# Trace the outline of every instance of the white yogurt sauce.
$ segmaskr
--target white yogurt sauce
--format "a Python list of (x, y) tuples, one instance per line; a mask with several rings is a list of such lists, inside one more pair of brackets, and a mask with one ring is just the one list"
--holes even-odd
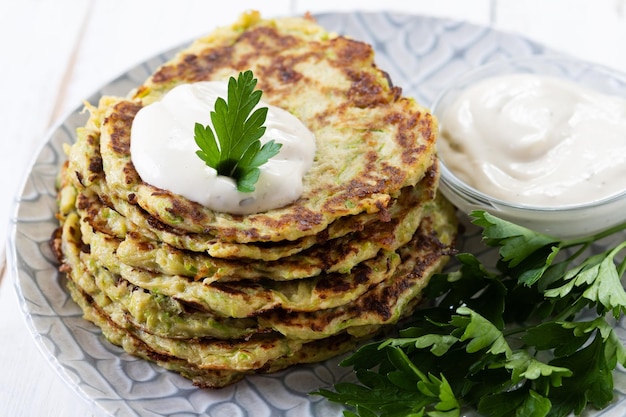
[(483, 193), (510, 202), (538, 206), (568, 206), (600, 200), (626, 190), (626, 101), (620, 98), (601, 94), (566, 80), (530, 74), (513, 74), (483, 80), (466, 89), (439, 117), (441, 128), (438, 150), (447, 167), (462, 180)]
[(311, 167), (316, 149), (314, 135), (300, 120), (285, 110), (260, 102), (259, 106), (269, 108), (265, 125), (266, 131), (261, 140), (262, 144), (272, 139), (282, 144), (281, 151), (260, 168), (260, 176), (253, 192), (247, 193), (238, 192), (234, 179), (223, 176), (218, 176), (216, 170), (208, 166), (195, 153), (199, 149), (194, 139), (194, 127), (196, 122), (206, 125), (211, 123), (210, 115), (217, 97), (227, 97), (227, 82), (212, 81), (181, 85), (174, 88), (159, 101), (142, 108), (135, 117), (131, 131), (131, 159), (142, 180), (157, 187), (176, 193), (216, 211), (234, 214), (250, 214), (284, 206), (296, 200), (303, 193), (302, 179), (307, 170)]

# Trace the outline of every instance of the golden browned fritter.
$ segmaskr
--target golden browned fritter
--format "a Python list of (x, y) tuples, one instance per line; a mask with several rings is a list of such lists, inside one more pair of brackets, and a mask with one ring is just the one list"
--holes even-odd
[[(61, 225), (52, 242), (73, 298), (110, 341), (128, 352), (179, 373), (202, 387), (224, 387), (252, 373), (273, 372), (295, 364), (321, 361), (348, 350), (413, 312), (430, 277), (444, 266), (452, 252), (457, 230), (454, 208), (437, 193), (438, 167), (435, 151), (437, 128), (434, 116), (390, 83), (388, 76), (375, 65), (372, 47), (364, 43), (326, 32), (310, 18), (263, 19), (252, 11), (231, 26), (222, 28), (186, 48), (125, 97), (102, 97), (97, 106), (87, 105), (91, 115), (85, 126), (78, 129), (76, 142), (68, 146), (68, 160), (59, 174), (58, 218)], [(315, 134), (316, 152), (313, 165), (303, 178), (304, 190), (300, 198), (283, 207), (245, 216), (216, 212), (176, 194), (144, 182), (132, 164), (130, 152), (131, 128), (136, 113), (179, 84), (226, 79), (250, 68), (254, 72), (266, 103), (283, 108), (298, 118)]]
[[(241, 243), (292, 240), (317, 234), (341, 217), (367, 212), (379, 212), (382, 217), (402, 188), (418, 184), (434, 161), (437, 125), (432, 115), (412, 99), (401, 96), (399, 88), (392, 86), (386, 74), (375, 66), (373, 49), (365, 43), (329, 34), (308, 19), (262, 20), (253, 13), (229, 30), (219, 30), (214, 34), (198, 41), (163, 66), (129, 98), (105, 98), (92, 113), (92, 118), (78, 138), (82, 144), (73, 148), (70, 158), (70, 169), (80, 186), (88, 186), (95, 180), (98, 195), (127, 217), (139, 216), (142, 211), (150, 215), (155, 226), (216, 237), (221, 241)], [(283, 108), (299, 118), (315, 135), (317, 149), (313, 165), (303, 179), (304, 191), (298, 200), (284, 207), (257, 214), (237, 215), (215, 212), (199, 204), (143, 182), (132, 164), (130, 153), (130, 131), (135, 114), (145, 105), (155, 101), (177, 84), (224, 79), (251, 68), (267, 103)]]

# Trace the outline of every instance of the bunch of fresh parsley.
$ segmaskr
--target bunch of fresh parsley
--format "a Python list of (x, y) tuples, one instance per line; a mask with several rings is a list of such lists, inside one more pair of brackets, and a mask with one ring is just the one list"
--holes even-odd
[(530, 417), (578, 415), (587, 407), (604, 408), (613, 398), (613, 371), (618, 364), (626, 365), (626, 351), (611, 325), (626, 312), (626, 293), (620, 281), (626, 267), (626, 260), (617, 258), (626, 243), (622, 242), (598, 254), (587, 256), (588, 248), (599, 240), (626, 228), (625, 224), (587, 238), (564, 240), (540, 234), (500, 219), (482, 211), (472, 212), (473, 223), (481, 227), (485, 245), (499, 248), (498, 264), (489, 269), (470, 253), (457, 254), (458, 270), (434, 276), (425, 291), (425, 296), (438, 302), (417, 312), (399, 336), (364, 346), (342, 362), (342, 366), (352, 366), (360, 383), (337, 383), (332, 390), (322, 389), (314, 393), (350, 406), (353, 411), (344, 411), (345, 417), (416, 417), (421, 416), (444, 417), (460, 416), (463, 410), (472, 408), (485, 417), (511, 416)]
[(262, 107), (255, 109), (261, 98), (262, 90), (255, 90), (257, 80), (250, 69), (239, 73), (238, 78), (230, 77), (228, 84), (227, 100), (221, 97), (216, 100), (214, 109), (210, 114), (213, 130), (210, 125), (195, 124), (194, 137), (196, 143), (200, 149), (196, 153), (207, 165), (215, 169), (219, 175), (229, 177), (235, 180), (239, 191), (244, 192), (253, 192), (260, 175), (259, 168), (279, 152), (282, 145), (271, 140), (262, 145), (260, 139), (264, 134), (266, 129), (263, 125), (266, 120), (268, 108)]

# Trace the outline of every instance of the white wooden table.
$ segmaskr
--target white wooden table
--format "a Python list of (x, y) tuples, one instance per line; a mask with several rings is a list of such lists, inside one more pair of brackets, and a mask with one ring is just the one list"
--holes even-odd
[[(0, 192), (5, 197), (0, 209), (0, 235), (5, 237), (15, 195), (29, 166), (47, 131), (100, 86), (133, 65), (159, 52), (206, 33), (218, 25), (229, 24), (244, 10), (254, 8), (266, 16), (301, 14), (307, 11), (389, 10), (459, 19), (521, 34), (557, 50), (626, 71), (626, 0), (387, 0), (383, 1), (361, 0), (233, 0), (226, 2), (198, 0), (1, 0), (0, 5), (0, 122), (2, 138), (0, 142)], [(55, 373), (38, 350), (19, 309), (12, 278), (4, 267), (5, 239), (0, 242), (2, 273), (0, 280), (0, 416), (21, 417), (41, 417), (48, 416), (87, 417), (93, 415), (91, 410)]]

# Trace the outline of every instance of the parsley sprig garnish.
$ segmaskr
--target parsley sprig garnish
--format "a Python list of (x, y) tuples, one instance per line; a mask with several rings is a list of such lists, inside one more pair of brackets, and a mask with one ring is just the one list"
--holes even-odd
[(486, 267), (472, 253), (457, 254), (458, 270), (433, 276), (424, 294), (438, 303), (417, 312), (399, 335), (381, 342), (367, 344), (342, 362), (342, 366), (352, 366), (360, 383), (337, 383), (332, 390), (322, 389), (314, 393), (336, 402), (352, 406), (354, 411), (344, 411), (346, 417), (374, 417), (419, 416), (444, 417), (460, 416), (463, 408), (472, 407), (485, 417), (558, 417), (582, 413), (587, 407), (604, 408), (613, 398), (613, 371), (618, 364), (626, 365), (626, 349), (617, 336), (612, 323), (626, 313), (626, 293), (619, 279), (626, 269), (626, 260), (618, 258), (626, 243), (621, 242), (597, 254), (586, 257), (586, 250), (599, 240), (625, 229), (626, 223), (585, 239), (560, 239), (534, 232), (480, 211), (472, 212), (473, 223), (481, 227), (485, 245), (499, 248), (499, 258), (493, 268)]
[(214, 110), (210, 114), (213, 130), (210, 125), (195, 124), (195, 140), (200, 149), (196, 153), (207, 165), (215, 169), (219, 175), (230, 177), (236, 181), (237, 189), (242, 192), (254, 192), (260, 173), (259, 168), (279, 152), (282, 145), (271, 140), (261, 146), (260, 140), (266, 129), (263, 125), (267, 117), (268, 107), (263, 107), (255, 109), (261, 98), (262, 90), (255, 90), (257, 82), (251, 70), (239, 73), (238, 78), (230, 77), (228, 84), (227, 101), (220, 97), (216, 100)]

